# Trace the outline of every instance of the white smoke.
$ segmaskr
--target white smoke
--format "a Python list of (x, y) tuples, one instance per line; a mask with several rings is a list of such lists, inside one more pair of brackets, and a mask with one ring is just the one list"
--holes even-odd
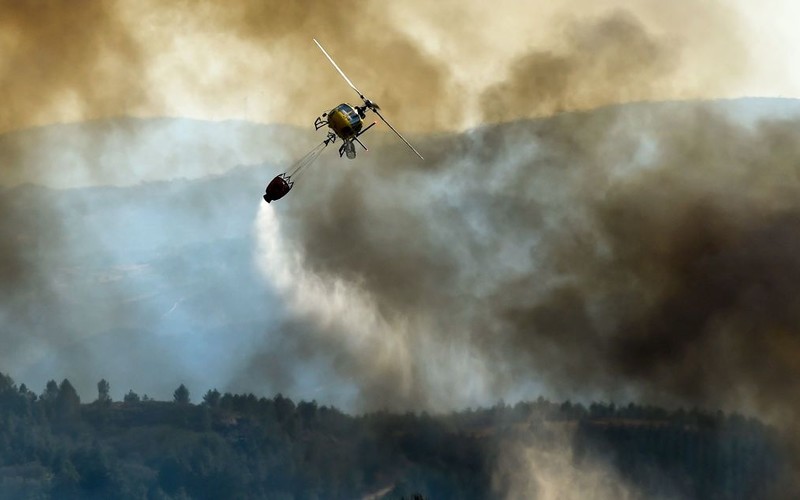
[[(296, 318), (312, 322), (316, 328), (306, 340), (320, 347), (327, 345), (344, 382), (355, 384), (358, 392), (358, 405), (379, 403), (383, 407), (408, 409), (412, 408), (447, 409), (492, 401), (492, 395), (486, 362), (469, 343), (458, 337), (444, 343), (440, 336), (431, 334), (434, 327), (431, 320), (423, 315), (403, 315), (381, 310), (366, 291), (355, 281), (309, 269), (302, 249), (295, 245), (282, 231), (278, 213), (272, 205), (262, 204), (258, 212), (255, 228), (257, 244), (256, 263), (264, 278), (285, 301), (288, 313)], [(389, 394), (379, 397), (384, 387), (393, 387), (390, 401)]]
[(529, 499), (544, 500), (585, 500), (629, 500), (642, 497), (641, 493), (626, 482), (619, 475), (608, 463), (592, 457), (576, 457), (572, 443), (574, 432), (564, 427), (565, 423), (540, 423), (547, 438), (529, 436), (522, 441), (507, 445), (499, 457), (497, 467), (492, 478), (492, 488), (498, 496), (507, 500)]

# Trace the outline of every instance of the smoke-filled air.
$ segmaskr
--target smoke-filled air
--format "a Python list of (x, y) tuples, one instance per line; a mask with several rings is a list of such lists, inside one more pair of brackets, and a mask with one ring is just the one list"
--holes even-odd
[[(764, 15), (746, 2), (618, 0), (589, 1), (295, 2), (22, 2), (0, 0), (0, 371), (39, 392), (50, 378), (68, 378), (87, 403), (98, 379), (109, 379), (115, 400), (131, 389), (165, 400), (181, 382), (199, 395), (209, 389), (312, 400), (350, 412), (446, 412), (546, 398), (576, 402), (609, 401), (740, 413), (768, 424), (789, 444), (789, 467), (798, 462), (800, 405), (800, 100), (800, 77), (762, 37)], [(577, 459), (571, 429), (561, 429), (545, 444), (533, 437), (493, 450), (487, 487), (495, 498), (640, 498), (643, 490), (603, 458)], [(266, 184), (326, 137), (313, 131), (313, 119), (342, 102), (362, 104), (313, 43), (315, 37), (355, 83), (426, 158), (421, 161), (381, 122), (361, 138), (369, 148), (352, 161), (337, 155), (338, 141), (298, 175), (290, 194), (267, 205), (261, 198)]]

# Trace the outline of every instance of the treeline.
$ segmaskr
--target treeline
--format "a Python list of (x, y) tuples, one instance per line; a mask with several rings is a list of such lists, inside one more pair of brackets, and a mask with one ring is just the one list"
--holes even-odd
[(315, 402), (295, 402), (279, 394), (272, 398), (207, 391), (196, 405), (183, 384), (175, 390), (172, 402), (157, 401), (129, 392), (120, 403), (111, 400), (109, 383), (101, 379), (95, 401), (84, 404), (68, 380), (48, 382), (40, 395), (0, 373), (0, 498), (83, 498), (162, 499), (208, 498), (347, 499), (376, 494), (388, 499), (410, 498), (418, 493), (430, 499), (502, 497), (504, 486), (497, 481), (500, 458), (509, 447), (522, 445), (546, 449), (567, 446), (573, 463), (605, 463), (647, 498), (768, 498), (786, 466), (775, 431), (753, 419), (697, 410), (667, 411), (658, 407), (633, 405), (552, 403), (544, 399), (440, 415), (378, 412), (354, 417)]

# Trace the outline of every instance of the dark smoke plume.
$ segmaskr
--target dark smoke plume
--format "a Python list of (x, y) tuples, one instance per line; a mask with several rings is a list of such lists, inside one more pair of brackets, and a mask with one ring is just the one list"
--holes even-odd
[(592, 107), (600, 103), (646, 100), (663, 93), (662, 87), (669, 82), (678, 62), (679, 49), (648, 35), (645, 27), (629, 13), (620, 11), (602, 18), (599, 22), (575, 21), (565, 31), (565, 48), (563, 52), (549, 51), (534, 51), (523, 56), (512, 67), (509, 77), (485, 92), (481, 101), (484, 114), (490, 121), (501, 121), (534, 115), (545, 116), (556, 112)]
[[(420, 144), (434, 159), (428, 171), (416, 169), (406, 150), (383, 143), (381, 161), (366, 168), (320, 169), (319, 175), (307, 178), (280, 214), (280, 224), (261, 220), (259, 239), (284, 239), (293, 246), (281, 253), (259, 251), (268, 277), (289, 297), (289, 307), (317, 327), (292, 332), (289, 341), (302, 360), (333, 359), (333, 372), (356, 386), (356, 404), (364, 408), (450, 408), (505, 398), (530, 398), (543, 391), (558, 398), (648, 402), (672, 407), (722, 408), (765, 418), (794, 436), (800, 408), (798, 393), (800, 246), (799, 119), (748, 121), (735, 102), (623, 106), (486, 128), (461, 137)], [(304, 260), (292, 270), (291, 257), (298, 249)], [(285, 283), (277, 276), (289, 269)]]
[[(469, 351), (485, 362), (490, 379), (501, 388), (522, 376), (540, 380), (566, 394), (638, 396), (666, 404), (698, 404), (779, 414), (797, 408), (794, 354), (798, 348), (795, 290), (800, 212), (795, 121), (771, 121), (748, 127), (713, 106), (668, 104), (614, 108), (477, 131), (468, 139), (452, 142), (428, 173), (403, 168), (411, 162), (400, 147), (389, 153), (392, 160), (343, 176), (309, 179), (302, 204), (295, 199), (287, 215), (310, 270), (328, 278), (352, 283), (370, 299), (389, 326), (412, 323), (421, 317), (426, 327), (403, 329), (404, 346), (424, 354), (423, 344), (470, 345)], [(381, 406), (406, 399), (388, 382), (366, 406)], [(374, 373), (352, 373), (357, 380), (378, 381)], [(346, 373), (361, 364), (342, 363)], [(420, 364), (434, 362), (421, 353)], [(311, 209), (325, 206), (323, 215)], [(370, 357), (357, 349), (352, 355)]]
[[(480, 106), (485, 120), (496, 122), (536, 116), (548, 116), (561, 111), (590, 109), (614, 103), (645, 101), (662, 99), (666, 96), (686, 98), (702, 95), (695, 86), (699, 86), (706, 92), (710, 89), (720, 92), (744, 73), (749, 56), (734, 26), (736, 21), (721, 5), (709, 4), (709, 10), (703, 15), (706, 32), (702, 34), (712, 55), (703, 54), (705, 47), (692, 46), (690, 40), (699, 35), (688, 28), (679, 35), (655, 31), (629, 10), (613, 10), (596, 17), (570, 17), (556, 25), (561, 27), (552, 46), (536, 47), (511, 62), (506, 78), (482, 92)], [(727, 62), (719, 65), (707, 65), (711, 57)], [(671, 17), (664, 12), (664, 19)]]

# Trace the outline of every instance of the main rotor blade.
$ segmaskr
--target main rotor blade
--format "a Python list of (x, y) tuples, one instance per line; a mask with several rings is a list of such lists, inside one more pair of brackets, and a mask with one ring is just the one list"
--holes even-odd
[(373, 108), (372, 109), (380, 118), (407, 146), (419, 157), (424, 161), (424, 158), (405, 138), (385, 119), (380, 113), (377, 109)]
[(332, 58), (325, 50), (316, 39), (312, 39), (339, 73), (350, 86), (354, 90), (356, 91), (362, 100), (367, 100), (364, 96), (351, 81), (339, 67)]

